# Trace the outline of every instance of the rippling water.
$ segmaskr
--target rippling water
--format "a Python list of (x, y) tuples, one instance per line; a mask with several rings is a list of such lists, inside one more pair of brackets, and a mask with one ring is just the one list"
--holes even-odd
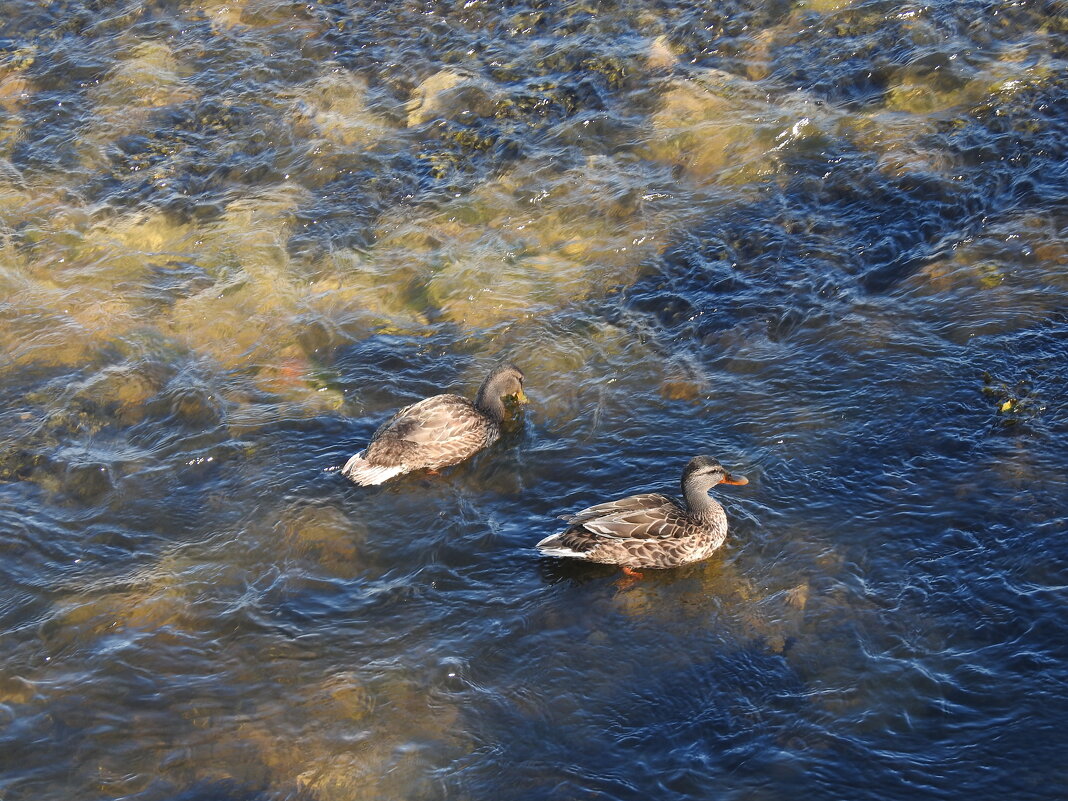
[[(0, 799), (779, 799), (1056, 799), (1068, 784), (1066, 471), (1068, 424), (1068, 9), (1062, 0), (951, 2), (498, 3), (494, 2), (0, 2)], [(622, 584), (615, 569), (540, 559), (531, 548), (566, 511), (642, 489), (674, 491), (688, 457), (707, 452), (752, 481), (720, 492), (733, 528), (726, 549), (708, 562)], [(336, 470), (394, 408), (440, 390), (472, 394), (488, 369), (506, 358), (523, 366), (532, 403), (493, 449), (445, 473), (357, 489)]]

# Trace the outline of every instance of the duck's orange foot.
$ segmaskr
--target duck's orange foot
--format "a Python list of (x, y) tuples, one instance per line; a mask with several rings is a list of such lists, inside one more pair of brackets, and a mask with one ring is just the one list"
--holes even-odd
[(635, 569), (627, 566), (622, 567), (623, 576), (615, 582), (616, 587), (621, 590), (629, 588), (644, 577), (642, 573)]

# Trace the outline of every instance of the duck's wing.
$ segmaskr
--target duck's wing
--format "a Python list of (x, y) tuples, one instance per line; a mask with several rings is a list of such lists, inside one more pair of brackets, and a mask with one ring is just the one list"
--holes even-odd
[(674, 502), (667, 496), (657, 493), (646, 493), (626, 497), (618, 500), (595, 505), (571, 515), (563, 515), (559, 517), (572, 525), (578, 525), (590, 520), (616, 514), (637, 511), (643, 511), (674, 506)]
[[(582, 511), (570, 519), (566, 530), (543, 539), (536, 546), (543, 554), (625, 564), (632, 563), (631, 555), (634, 551), (646, 562), (653, 554), (648, 550), (668, 547), (693, 533), (694, 524), (685, 511), (669, 497), (657, 494), (644, 494), (598, 505)], [(610, 558), (604, 558), (607, 547)]]
[(567, 533), (576, 536), (588, 536), (622, 539), (658, 540), (680, 538), (692, 532), (694, 524), (684, 509), (665, 496), (658, 496), (664, 501), (656, 505), (648, 504), (608, 510), (604, 513), (578, 520), (571, 525)]
[(372, 464), (386, 465), (403, 464), (415, 466), (445, 461), (460, 454), (469, 454), (486, 444), (488, 420), (467, 400), (457, 395), (446, 394), (431, 397), (401, 409), (376, 431), (366, 451), (365, 459)]

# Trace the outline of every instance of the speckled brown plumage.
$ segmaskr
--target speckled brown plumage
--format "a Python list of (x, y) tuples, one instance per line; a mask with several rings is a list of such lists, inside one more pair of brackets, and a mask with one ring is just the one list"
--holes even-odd
[(499, 438), (500, 428), (498, 423), (475, 408), (472, 402), (458, 395), (444, 394), (425, 399), (402, 409), (376, 430), (365, 452), (365, 457), (371, 464), (382, 465), (406, 464), (413, 469), (425, 468), (435, 469), (458, 463)]
[(437, 395), (403, 408), (377, 429), (366, 449), (353, 456), (342, 469), (343, 473), (357, 484), (378, 484), (398, 475), (421, 469), (438, 469), (461, 462), (498, 439), (505, 411), (501, 398), (514, 395), (525, 401), (522, 388), (523, 374), (511, 364), (494, 369), (483, 383), (474, 403), (456, 394)]
[(727, 531), (727, 520), (722, 506), (707, 495), (708, 490), (720, 483), (745, 484), (747, 479), (731, 476), (716, 460), (701, 456), (692, 458), (683, 473), (682, 482), (685, 506), (665, 495), (655, 493), (641, 494), (593, 506), (567, 518), (568, 528), (539, 542), (536, 546), (546, 555), (576, 558), (634, 568), (669, 568), (707, 558), (725, 542)]

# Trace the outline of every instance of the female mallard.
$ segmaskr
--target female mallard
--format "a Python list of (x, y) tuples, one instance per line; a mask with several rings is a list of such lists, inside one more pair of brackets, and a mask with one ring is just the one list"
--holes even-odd
[(739, 485), (748, 484), (747, 478), (731, 475), (715, 460), (705, 456), (697, 456), (690, 460), (681, 476), (685, 507), (667, 496), (655, 493), (641, 494), (590, 507), (569, 518), (567, 530), (544, 539), (535, 546), (545, 555), (577, 558), (595, 562), (621, 565), (626, 570), (630, 568), (670, 568), (707, 558), (724, 543), (727, 532), (727, 520), (723, 507), (706, 493), (720, 483)]
[(505, 412), (502, 397), (515, 396), (521, 403), (526, 401), (523, 386), (524, 375), (516, 366), (508, 364), (497, 367), (490, 373), (480, 387), (474, 403), (454, 394), (436, 395), (401, 409), (375, 432), (367, 448), (351, 457), (341, 470), (343, 474), (357, 484), (364, 485), (380, 484), (395, 476), (421, 469), (436, 470), (462, 461), (498, 439)]

